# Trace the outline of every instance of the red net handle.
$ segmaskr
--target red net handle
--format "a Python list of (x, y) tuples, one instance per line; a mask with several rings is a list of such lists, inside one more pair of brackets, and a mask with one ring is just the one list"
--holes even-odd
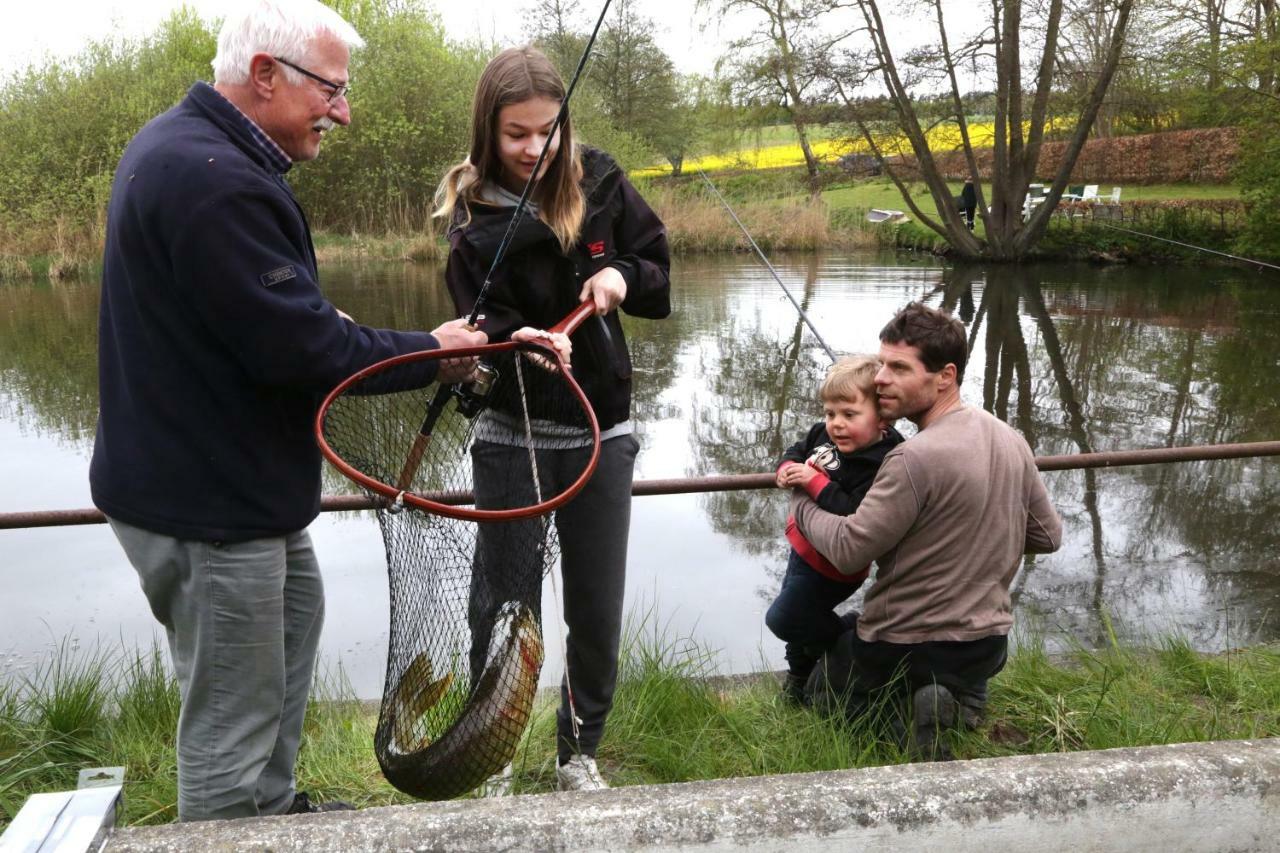
[(595, 312), (594, 302), (587, 301), (581, 303), (568, 315), (558, 323), (546, 331), (571, 335), (581, 324)]
[[(581, 388), (555, 348), (543, 342), (536, 340), (522, 343), (509, 341), (473, 347), (429, 350), (405, 354), (380, 361), (353, 374), (333, 389), (321, 403), (314, 424), (314, 434), (323, 456), (346, 477), (367, 490), (439, 515), (466, 520), (487, 521), (513, 520), (538, 516), (558, 508), (580, 492), (595, 471), (600, 454), (600, 432), (595, 413)], [(432, 493), (436, 500), (398, 488), (368, 476), (349, 464), (333, 449), (324, 436), (325, 418), (333, 402), (355, 384), (369, 377), (401, 365), (424, 361), (496, 354), (529, 347), (542, 349), (546, 357), (554, 361), (565, 383), (585, 412), (592, 432), (592, 455), (580, 476), (565, 490), (541, 502), (525, 507), (500, 510), (482, 510), (456, 505), (456, 496), (446, 493)], [(570, 334), (595, 312), (594, 302), (582, 302), (568, 315), (547, 331)]]

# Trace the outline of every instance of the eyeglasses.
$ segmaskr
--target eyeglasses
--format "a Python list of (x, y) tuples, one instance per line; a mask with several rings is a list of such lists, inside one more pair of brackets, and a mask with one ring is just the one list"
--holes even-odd
[(337, 84), (279, 56), (274, 56), (275, 60), (312, 79), (333, 90), (326, 100), (330, 103), (334, 103), (337, 99), (344, 97), (350, 90), (350, 84)]

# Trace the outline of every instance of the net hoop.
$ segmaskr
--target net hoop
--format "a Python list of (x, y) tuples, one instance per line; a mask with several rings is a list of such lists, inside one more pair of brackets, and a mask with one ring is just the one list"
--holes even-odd
[[(527, 342), (508, 341), (472, 347), (428, 350), (394, 356), (360, 370), (337, 385), (321, 403), (314, 422), (314, 434), (322, 455), (346, 477), (368, 491), (384, 496), (390, 502), (402, 502), (428, 512), (456, 519), (479, 521), (502, 521), (529, 518), (555, 510), (578, 494), (594, 474), (600, 454), (600, 429), (594, 411), (568, 366), (553, 347), (535, 340)], [(384, 371), (415, 362), (507, 353), (514, 350), (533, 351), (554, 362), (588, 419), (592, 435), (592, 451), (588, 462), (577, 479), (561, 492), (533, 505), (511, 509), (483, 510), (467, 506), (474, 499), (470, 493), (457, 491), (418, 493), (402, 490), (365, 474), (347, 462), (334, 450), (325, 437), (325, 423), (330, 407), (352, 386)], [(595, 311), (591, 303), (584, 303), (550, 331), (569, 334)]]

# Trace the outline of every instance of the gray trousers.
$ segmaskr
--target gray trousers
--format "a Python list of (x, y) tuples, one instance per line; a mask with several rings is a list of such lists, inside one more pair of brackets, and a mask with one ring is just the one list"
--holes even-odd
[(319, 569), (307, 531), (238, 543), (217, 543), (176, 539), (108, 519), (138, 576), (155, 618), (165, 627), (182, 698), (177, 738), (178, 766), (178, 818), (183, 821), (235, 818), (285, 813), (295, 794), (294, 769), (324, 614), (324, 593)]
[[(562, 680), (562, 701), (557, 716), (557, 750), (561, 764), (577, 753), (594, 756), (612, 705), (618, 670), (633, 476), (639, 442), (630, 434), (603, 441), (596, 472), (581, 492), (553, 514), (561, 552), (563, 612), (568, 629), (566, 670), (567, 684)], [(503, 535), (500, 525), (481, 532), (469, 610), (473, 632), (472, 661), (473, 679), (483, 663), (493, 609), (506, 600), (541, 594), (541, 562), (531, 554), (518, 566), (518, 555), (502, 554), (514, 534)], [(477, 507), (511, 506), (509, 495), (488, 494), (495, 484), (507, 483), (506, 469), (527, 463), (527, 449), (476, 441), (472, 451)], [(545, 495), (565, 488), (581, 469), (588, 449), (538, 452), (538, 465)], [(577, 716), (582, 722), (575, 738), (569, 707), (569, 686)], [(543, 626), (548, 654), (555, 654), (555, 631)]]

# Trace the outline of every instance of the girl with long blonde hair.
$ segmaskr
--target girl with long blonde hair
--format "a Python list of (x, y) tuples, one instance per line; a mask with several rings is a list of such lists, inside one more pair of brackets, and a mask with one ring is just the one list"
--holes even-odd
[[(582, 492), (554, 514), (561, 551), (564, 617), (569, 629), (561, 708), (558, 714), (558, 782), (561, 789), (606, 788), (594, 758), (613, 699), (620, 639), (632, 476), (639, 447), (631, 417), (631, 361), (618, 312), (656, 320), (669, 314), (669, 253), (664, 226), (608, 154), (576, 143), (570, 118), (554, 128), (566, 92), (562, 79), (546, 55), (529, 46), (505, 50), (489, 62), (476, 86), (468, 157), (447, 172), (437, 192), (438, 216), (449, 219), (449, 252), (445, 278), (458, 312), (469, 316), (526, 184), (533, 180), (529, 203), (479, 309), (489, 341), (501, 341), (523, 326), (550, 328), (583, 302), (594, 302), (596, 313), (572, 335), (573, 372), (595, 411), (601, 432), (601, 453), (596, 473)], [(523, 436), (506, 436), (497, 419), (480, 416), (472, 452), (477, 499), (487, 483), (500, 481), (502, 470), (528, 459)], [(486, 615), (517, 594), (515, 581), (484, 572), (473, 574), (469, 615), (472, 626), (472, 670), (482, 668), (491, 630)], [(539, 474), (548, 481), (583, 467), (574, 456), (591, 453), (592, 437), (584, 434), (579, 448), (538, 451)], [(532, 563), (521, 584), (541, 584), (540, 570)], [(532, 174), (544, 145), (548, 149), (538, 176)], [(570, 711), (569, 684), (579, 725)], [(502, 783), (488, 789), (501, 794)]]

